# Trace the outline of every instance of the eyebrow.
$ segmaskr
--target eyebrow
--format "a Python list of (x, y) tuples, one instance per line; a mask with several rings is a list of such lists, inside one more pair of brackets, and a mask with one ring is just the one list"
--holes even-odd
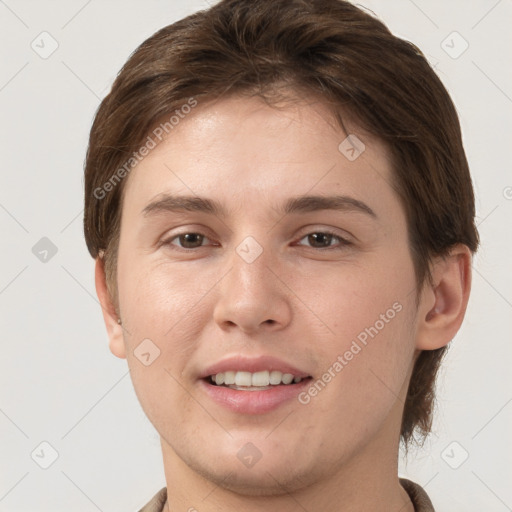
[[(332, 210), (364, 213), (375, 219), (378, 217), (375, 213), (368, 205), (361, 201), (352, 197), (344, 195), (332, 195), (328, 196), (318, 195), (312, 195), (289, 198), (279, 210), (281, 214), (304, 213), (325, 210)], [(168, 212), (179, 212), (183, 211), (198, 212), (210, 214), (220, 217), (226, 217), (227, 213), (222, 204), (212, 199), (196, 196), (183, 196), (164, 194), (157, 199), (148, 204), (142, 211), (143, 216), (148, 216)]]

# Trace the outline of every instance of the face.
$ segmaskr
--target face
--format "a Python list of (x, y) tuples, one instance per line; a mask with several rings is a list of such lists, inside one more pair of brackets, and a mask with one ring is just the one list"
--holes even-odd
[(164, 456), (221, 485), (249, 494), (273, 490), (276, 480), (292, 489), (324, 479), (365, 452), (381, 450), (384, 442), (396, 449), (405, 390), (415, 350), (415, 275), (408, 244), (405, 213), (392, 186), (390, 162), (385, 147), (352, 124), (347, 126), (366, 146), (358, 158), (359, 142), (353, 142), (354, 152), (321, 104), (292, 104), (281, 109), (271, 108), (258, 99), (233, 98), (198, 106), (129, 175), (124, 194), (118, 262), (119, 307), (124, 329), (124, 342), (110, 345), (116, 355), (127, 358), (135, 389), (143, 409), (161, 436)]

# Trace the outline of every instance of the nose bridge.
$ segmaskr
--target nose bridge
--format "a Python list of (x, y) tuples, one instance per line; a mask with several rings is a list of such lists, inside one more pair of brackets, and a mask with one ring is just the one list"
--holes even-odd
[(226, 291), (226, 296), (229, 295), (237, 300), (240, 306), (244, 304), (253, 308), (262, 306), (265, 298), (275, 293), (270, 280), (271, 273), (268, 267), (272, 265), (273, 258), (268, 247), (264, 248), (254, 237), (250, 236), (244, 239), (235, 249), (235, 251), (231, 258), (231, 267), (230, 278)]
[(263, 246), (259, 244), (254, 237), (250, 236), (245, 238), (237, 247), (232, 258), (232, 272), (235, 279), (234, 286), (239, 288), (243, 295), (248, 295), (249, 299), (255, 298), (266, 288), (271, 284), (268, 281), (270, 272), (268, 268), (272, 263), (272, 255), (269, 249), (264, 250)]
[(229, 261), (230, 270), (220, 284), (219, 294), (214, 313), (214, 320), (223, 327), (236, 325), (241, 329), (246, 332), (255, 330), (264, 326), (282, 327), (290, 321), (291, 312), (285, 287), (283, 287), (270, 269), (275, 265), (275, 256), (252, 236), (248, 236), (242, 240), (236, 248)]

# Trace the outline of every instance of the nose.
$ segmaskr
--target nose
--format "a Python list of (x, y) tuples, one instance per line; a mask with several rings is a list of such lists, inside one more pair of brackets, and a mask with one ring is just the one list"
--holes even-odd
[(230, 270), (220, 282), (217, 295), (218, 299), (214, 308), (214, 320), (219, 327), (224, 330), (239, 329), (245, 333), (270, 332), (285, 328), (291, 321), (292, 313), (289, 289), (284, 283), (274, 259), (266, 250), (255, 260), (251, 262), (245, 261), (238, 253), (232, 254)]

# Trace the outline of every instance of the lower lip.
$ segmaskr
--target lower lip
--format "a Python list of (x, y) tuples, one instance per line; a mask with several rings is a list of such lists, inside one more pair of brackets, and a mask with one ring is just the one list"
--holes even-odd
[(298, 383), (286, 385), (277, 385), (268, 390), (256, 391), (245, 391), (232, 389), (228, 387), (210, 384), (204, 379), (200, 380), (200, 384), (210, 398), (218, 404), (238, 413), (255, 415), (272, 411), (289, 401), (297, 397), (302, 390), (310, 385), (311, 378), (307, 378)]

